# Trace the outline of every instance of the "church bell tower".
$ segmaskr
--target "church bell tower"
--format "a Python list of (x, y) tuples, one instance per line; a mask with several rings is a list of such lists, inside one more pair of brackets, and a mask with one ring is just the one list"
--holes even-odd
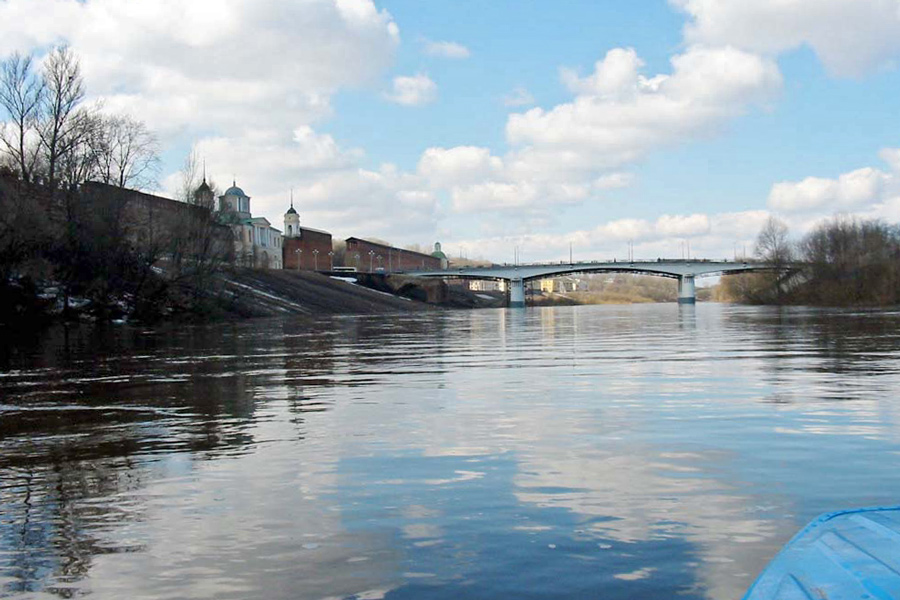
[(286, 238), (298, 238), (301, 236), (299, 216), (293, 205), (293, 196), (291, 191), (291, 196), (290, 207), (284, 216), (284, 231), (283, 236)]

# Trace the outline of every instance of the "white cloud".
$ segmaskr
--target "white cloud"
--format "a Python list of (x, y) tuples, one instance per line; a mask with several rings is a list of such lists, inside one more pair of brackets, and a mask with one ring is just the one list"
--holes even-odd
[(572, 102), (559, 105), (550, 110), (536, 108), (524, 113), (511, 115), (507, 124), (507, 137), (512, 144), (527, 148), (520, 156), (529, 164), (554, 162), (567, 169), (584, 165), (615, 166), (634, 161), (655, 149), (715, 131), (728, 120), (745, 112), (751, 104), (765, 102), (781, 88), (781, 77), (776, 65), (755, 55), (730, 48), (693, 47), (672, 59), (673, 73), (647, 78), (639, 73), (641, 62), (632, 50), (614, 49), (598, 62), (592, 75), (580, 79), (570, 71), (562, 73), (566, 85), (579, 93)]
[(886, 193), (897, 191), (896, 173), (889, 173), (870, 167), (865, 167), (840, 175), (834, 179), (815, 177), (808, 177), (798, 182), (780, 182), (775, 184), (770, 191), (768, 202), (770, 208), (787, 213), (799, 213), (849, 211), (865, 208), (882, 200)]
[(539, 193), (537, 188), (529, 182), (506, 183), (502, 182), (490, 181), (466, 186), (457, 186), (453, 188), (452, 197), (452, 207), (457, 212), (481, 212), (485, 210), (499, 210), (527, 208), (539, 201)]
[(634, 162), (654, 150), (715, 132), (731, 119), (747, 111), (753, 104), (765, 104), (781, 87), (781, 77), (774, 62), (733, 48), (711, 48), (695, 46), (672, 58), (672, 72), (649, 77), (640, 73), (643, 63), (633, 49), (611, 49), (588, 76), (581, 77), (571, 70), (562, 70), (561, 79), (575, 95), (573, 100), (547, 110), (537, 108), (510, 115), (505, 129), (511, 150), (502, 157), (494, 156), (485, 148), (428, 149), (419, 164), (419, 172), (434, 187), (448, 187), (451, 192), (453, 211), (461, 212), (507, 211), (514, 209), (528, 219), (547, 212), (552, 206), (576, 204), (600, 197), (602, 192), (631, 185), (633, 175), (619, 171), (619, 167)]
[(536, 102), (532, 94), (525, 88), (521, 86), (517, 86), (507, 95), (503, 99), (504, 105), (510, 107), (518, 107), (532, 105)]
[(508, 255), (510, 248), (517, 246), (526, 250), (525, 260), (545, 259), (562, 260), (567, 258), (571, 242), (577, 256), (593, 259), (609, 259), (627, 256), (629, 243), (634, 243), (634, 254), (637, 259), (650, 259), (681, 256), (686, 241), (690, 243), (693, 256), (724, 258), (732, 256), (736, 248), (751, 250), (755, 239), (769, 213), (765, 211), (742, 211), (715, 214), (663, 215), (653, 220), (628, 218), (605, 222), (591, 228), (552, 234), (499, 235), (461, 240), (458, 244), (467, 248), (478, 248), (485, 256), (500, 257)]
[(900, 221), (900, 148), (885, 148), (879, 152), (879, 156), (888, 166), (887, 170), (871, 167), (864, 167), (840, 174), (833, 178), (821, 177), (809, 177), (793, 182), (780, 182), (773, 185), (768, 198), (768, 206), (786, 221), (797, 236), (803, 235), (823, 221), (839, 213), (866, 219), (881, 219), (891, 222)]
[(685, 27), (686, 42), (716, 45), (733, 45), (749, 51), (773, 55), (804, 45), (810, 46), (832, 73), (847, 76), (859, 75), (873, 68), (885, 65), (900, 52), (900, 4), (895, 0), (669, 0), (672, 4), (686, 12), (692, 19)]
[(644, 66), (644, 62), (638, 57), (635, 49), (615, 48), (608, 51), (605, 58), (596, 62), (594, 73), (584, 78), (580, 78), (576, 70), (563, 68), (560, 73), (561, 79), (571, 92), (577, 95), (583, 95), (614, 99), (624, 97), (633, 97), (641, 88), (652, 91), (652, 80), (648, 80), (639, 74), (639, 70)]
[(437, 96), (437, 85), (425, 74), (421, 73), (413, 76), (398, 76), (393, 79), (392, 87), (392, 91), (385, 96), (389, 101), (406, 106), (421, 106), (433, 102)]
[(337, 171), (310, 178), (295, 188), (295, 199), (301, 197), (301, 219), (315, 227), (322, 227), (333, 232), (336, 237), (359, 236), (385, 236), (390, 239), (408, 240), (435, 231), (440, 210), (437, 199), (431, 191), (421, 188), (421, 182), (414, 176), (400, 171), (391, 165), (383, 165), (378, 171), (360, 168)]
[(623, 188), (631, 186), (635, 178), (632, 173), (616, 172), (603, 175), (594, 180), (593, 185), (594, 189), (601, 190), (606, 190)]
[(465, 46), (456, 42), (444, 41), (438, 41), (424, 40), (425, 46), (425, 51), (428, 55), (453, 59), (462, 59), (469, 58), (471, 54), (469, 49)]
[(710, 230), (710, 221), (707, 215), (703, 214), (693, 214), (688, 216), (676, 215), (662, 215), (655, 223), (655, 232), (661, 236), (670, 237), (686, 237), (699, 235), (708, 233)]
[(293, 3), (264, 0), (252, 3), (235, 0), (124, 2), (113, 0), (8, 0), (0, 4), (0, 46), (0, 56), (16, 50), (40, 48), (59, 41), (67, 41), (80, 57), (90, 93), (105, 99), (108, 107), (133, 111), (155, 129), (165, 132), (268, 126), (292, 129), (330, 112), (329, 97), (339, 88), (369, 84), (390, 64), (399, 41), (397, 26), (386, 12), (377, 10), (371, 0), (305, 0)]
[(422, 155), (418, 164), (418, 172), (435, 187), (450, 187), (495, 178), (501, 173), (503, 166), (502, 160), (491, 155), (490, 150), (486, 148), (471, 146), (460, 146), (449, 149), (441, 148), (428, 148)]

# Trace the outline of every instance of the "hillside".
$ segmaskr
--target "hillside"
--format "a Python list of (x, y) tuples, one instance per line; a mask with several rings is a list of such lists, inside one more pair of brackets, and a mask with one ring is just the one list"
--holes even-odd
[(435, 306), (384, 292), (373, 290), (351, 282), (308, 271), (260, 270), (241, 269), (225, 276), (224, 294), (225, 298), (224, 310), (237, 316), (273, 316), (295, 314), (373, 314), (395, 312), (413, 312), (437, 310)]

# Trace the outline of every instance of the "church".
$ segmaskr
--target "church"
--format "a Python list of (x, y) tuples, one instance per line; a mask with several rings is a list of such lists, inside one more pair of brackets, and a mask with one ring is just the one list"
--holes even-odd
[(236, 263), (242, 266), (265, 269), (282, 269), (284, 265), (283, 260), (283, 239), (282, 232), (276, 228), (264, 217), (252, 217), (250, 199), (234, 180), (233, 185), (220, 196), (217, 205), (213, 199), (214, 195), (204, 176), (203, 181), (194, 194), (196, 201), (206, 206), (215, 206), (216, 214), (220, 222), (230, 226), (233, 232)]

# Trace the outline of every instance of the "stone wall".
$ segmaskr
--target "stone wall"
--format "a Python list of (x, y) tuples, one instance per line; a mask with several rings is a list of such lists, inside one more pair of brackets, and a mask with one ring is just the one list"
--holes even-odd
[(283, 265), (285, 270), (312, 270), (327, 271), (332, 267), (330, 252), (332, 252), (332, 235), (326, 232), (300, 227), (300, 237), (283, 237)]
[[(386, 272), (406, 271), (423, 269), (434, 270), (441, 270), (441, 259), (421, 253), (385, 245), (357, 238), (347, 238), (346, 243), (345, 266), (357, 267), (359, 271), (364, 272), (382, 270)], [(370, 252), (375, 253), (370, 256)], [(359, 254), (359, 259), (355, 258)]]

